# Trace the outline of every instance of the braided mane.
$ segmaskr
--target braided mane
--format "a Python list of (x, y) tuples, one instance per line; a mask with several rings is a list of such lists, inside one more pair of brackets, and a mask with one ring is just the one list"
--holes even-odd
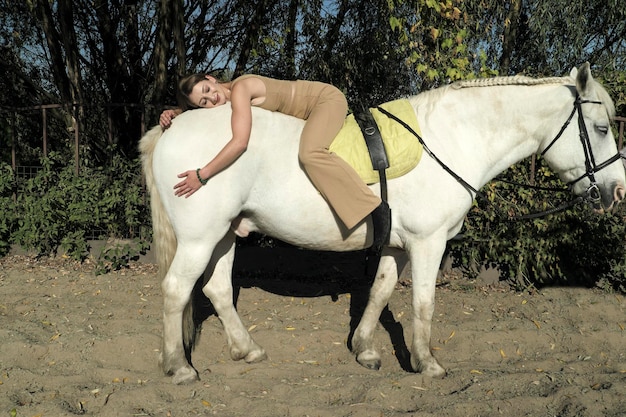
[[(557, 77), (534, 78), (526, 76), (502, 76), (487, 78), (480, 78), (468, 80), (460, 80), (450, 84), (431, 90), (421, 93), (411, 98), (415, 106), (425, 102), (430, 102), (429, 106), (443, 96), (447, 90), (458, 90), (466, 88), (479, 87), (504, 86), (527, 86), (557, 84), (564, 85), (575, 85), (575, 81), (571, 76)], [(611, 98), (606, 90), (597, 80), (593, 79), (593, 85), (598, 98), (606, 108), (609, 118), (612, 119), (615, 117), (615, 107)]]
[(571, 77), (557, 77), (537, 78), (533, 78), (525, 76), (498, 76), (500, 77), (481, 78), (457, 81), (450, 85), (451, 88), (456, 89), (475, 87), (504, 86), (509, 85), (522, 85), (527, 86), (549, 84), (561, 84), (572, 83)]

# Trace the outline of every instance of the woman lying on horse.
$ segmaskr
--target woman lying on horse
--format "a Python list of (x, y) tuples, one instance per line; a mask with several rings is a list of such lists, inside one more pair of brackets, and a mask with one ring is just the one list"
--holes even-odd
[(230, 82), (219, 82), (211, 75), (195, 74), (184, 78), (179, 82), (178, 93), (180, 110), (165, 110), (160, 117), (160, 126), (165, 129), (169, 127), (174, 117), (182, 111), (195, 108), (212, 108), (230, 102), (232, 109), (231, 123), (232, 129), (232, 138), (214, 158), (203, 167), (184, 172), (178, 175), (183, 180), (174, 186), (176, 196), (190, 197), (212, 177), (233, 163), (247, 149), (252, 127), (252, 105), (307, 120), (300, 138), (299, 159), (310, 180), (330, 205), (349, 231), (371, 214), (374, 231), (374, 249), (379, 250), (388, 241), (391, 221), (388, 205), (372, 192), (352, 168), (342, 159), (328, 150), (335, 137), (343, 125), (347, 110), (347, 102), (343, 93), (332, 85), (319, 82), (278, 80), (255, 75), (244, 75)]

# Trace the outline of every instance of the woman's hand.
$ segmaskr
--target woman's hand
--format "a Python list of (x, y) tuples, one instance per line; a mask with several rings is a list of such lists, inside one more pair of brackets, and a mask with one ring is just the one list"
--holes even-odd
[(162, 112), (160, 116), (159, 123), (162, 128), (165, 129), (169, 128), (171, 125), (173, 118), (175, 118), (179, 113), (174, 110), (168, 109)]
[(183, 197), (187, 198), (194, 194), (202, 185), (198, 177), (196, 170), (190, 170), (185, 172), (178, 175), (178, 178), (184, 178), (184, 180), (178, 183), (174, 187), (175, 195), (179, 197)]

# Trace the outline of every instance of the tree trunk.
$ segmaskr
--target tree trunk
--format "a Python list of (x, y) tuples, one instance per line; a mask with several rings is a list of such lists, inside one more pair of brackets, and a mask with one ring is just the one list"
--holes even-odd
[(63, 52), (61, 38), (59, 33), (54, 25), (54, 18), (50, 4), (47, 0), (40, 0), (36, 2), (36, 10), (38, 17), (41, 22), (51, 63), (51, 71), (62, 101), (67, 102), (73, 101), (70, 92), (70, 83), (65, 70), (65, 60)]
[(297, 30), (296, 26), (297, 22), (297, 15), (299, 4), (299, 0), (291, 0), (289, 6), (286, 38), (284, 55), (285, 63), (285, 72), (284, 77), (287, 79), (296, 79), (296, 71), (295, 56), (296, 52), (295, 48), (296, 44)]
[(500, 73), (503, 75), (508, 75), (510, 68), (512, 54), (515, 49), (515, 46), (517, 41), (518, 31), (523, 0), (510, 0), (508, 12), (504, 24), (504, 29), (502, 47), (502, 54), (500, 60)]
[(246, 66), (253, 50), (255, 50), (259, 42), (262, 27), (264, 22), (267, 18), (267, 9), (272, 7), (276, 0), (258, 0), (255, 9), (254, 13), (246, 29), (244, 36), (240, 53), (237, 60), (233, 77), (233, 79), (243, 74), (246, 70)]
[(172, 14), (171, 12), (173, 31), (173, 38), (177, 65), (176, 66), (176, 76), (179, 78), (183, 77), (187, 72), (186, 63), (186, 46), (184, 32), (185, 27), (184, 16), (184, 9), (183, 0), (172, 0)]
[(123, 96), (123, 84), (119, 78), (125, 78), (125, 69), (123, 66), (124, 58), (122, 57), (120, 44), (119, 44), (115, 25), (111, 18), (112, 14), (108, 4), (108, 0), (95, 0), (96, 23), (99, 34), (102, 40), (102, 50), (103, 66), (105, 70), (106, 78), (105, 82), (109, 90), (111, 100), (116, 101), (119, 97)]
[(65, 66), (69, 82), (69, 93), (72, 103), (83, 103), (82, 82), (79, 60), (78, 44), (75, 30), (73, 14), (73, 4), (72, 0), (58, 0), (58, 10), (59, 24), (62, 44), (65, 50)]
[(335, 18), (325, 37), (325, 49), (323, 54), (323, 58), (324, 62), (330, 62), (334, 49), (338, 41), (340, 33), (340, 29), (344, 22), (347, 13), (349, 8), (349, 4), (348, 0), (342, 0), (339, 9)]
[(165, 98), (168, 80), (167, 75), (168, 71), (167, 62), (169, 54), (172, 28), (171, 21), (171, 14), (172, 10), (171, 6), (172, 0), (160, 0), (156, 35), (154, 52), (155, 70), (155, 94), (154, 96), (157, 106), (162, 106)]

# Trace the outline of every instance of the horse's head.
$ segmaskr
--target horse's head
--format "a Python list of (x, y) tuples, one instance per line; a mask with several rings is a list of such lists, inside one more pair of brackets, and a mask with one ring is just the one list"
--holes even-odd
[[(622, 200), (626, 194), (625, 179), (625, 172), (610, 125), (615, 113), (614, 104), (605, 89), (592, 77), (589, 64), (585, 63), (578, 70), (574, 68), (570, 74), (574, 85), (572, 98), (573, 104), (569, 117), (555, 138), (544, 148), (542, 153), (550, 164), (570, 187), (573, 193), (591, 202), (594, 208), (599, 211), (610, 211), (615, 204)], [(551, 152), (552, 145), (556, 145)]]

